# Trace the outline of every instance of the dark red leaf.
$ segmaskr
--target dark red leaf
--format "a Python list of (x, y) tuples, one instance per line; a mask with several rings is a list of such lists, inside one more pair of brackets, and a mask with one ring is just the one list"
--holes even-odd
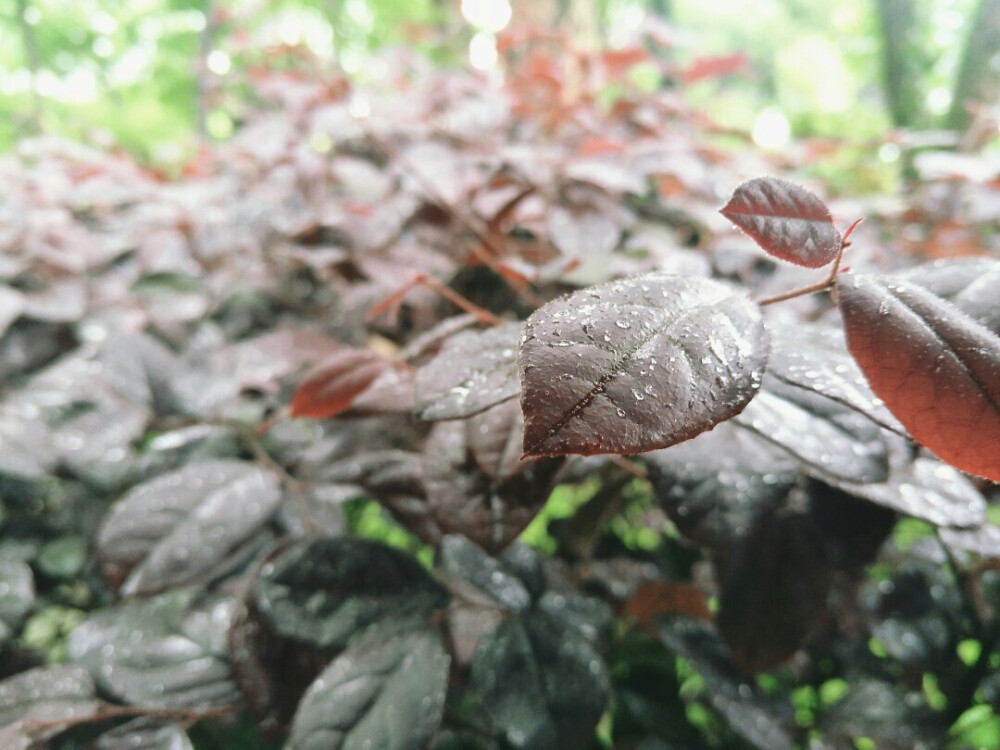
[(811, 515), (793, 511), (790, 507), (769, 515), (761, 520), (736, 552), (726, 574), (720, 598), (719, 631), (740, 666), (753, 673), (769, 669), (786, 660), (798, 650), (825, 610), (832, 572), (825, 553), (822, 532)]
[(885, 277), (862, 275), (843, 275), (838, 282), (838, 303), (844, 322), (848, 346), (874, 390), (918, 442), (963, 471), (1000, 482), (1000, 339), (952, 304), (911, 283)]
[(758, 391), (767, 356), (768, 338), (759, 308), (743, 293), (709, 279), (655, 273), (597, 285), (552, 302), (537, 310), (525, 324), (519, 356), (522, 388), (521, 404), (525, 419), (525, 452), (529, 455), (632, 453), (665, 447), (686, 440), (739, 413)]
[(377, 378), (391, 366), (389, 360), (374, 351), (366, 349), (344, 349), (335, 353), (306, 376), (293, 396), (292, 416), (319, 419), (330, 418), (348, 409), (357, 396), (364, 392)]
[(778, 178), (765, 177), (751, 180), (738, 186), (729, 201), (720, 212), (750, 236), (769, 254), (792, 263), (812, 268), (821, 267), (833, 261), (841, 248), (841, 236), (832, 221), (829, 210), (821, 199), (798, 185)]

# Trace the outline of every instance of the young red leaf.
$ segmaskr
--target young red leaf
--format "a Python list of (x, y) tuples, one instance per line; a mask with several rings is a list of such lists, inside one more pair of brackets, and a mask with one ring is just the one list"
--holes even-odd
[(759, 307), (745, 294), (708, 279), (654, 273), (597, 285), (554, 301), (540, 308), (526, 321), (518, 357), (522, 387), (521, 405), (525, 418), (524, 448), (527, 455), (633, 453), (665, 447), (689, 439), (740, 412), (758, 391), (767, 356), (768, 338)]
[(917, 441), (960, 470), (1000, 482), (1000, 338), (948, 302), (911, 283), (888, 277), (864, 275), (844, 275), (837, 280), (838, 303), (844, 322), (848, 346), (874, 390)]
[(819, 268), (833, 261), (841, 248), (842, 238), (832, 221), (829, 209), (820, 198), (801, 187), (783, 179), (765, 177), (751, 180), (738, 186), (729, 201), (720, 212), (756, 241), (766, 252), (781, 259), (810, 268)]
[(346, 348), (336, 352), (307, 375), (294, 394), (291, 408), (292, 416), (319, 419), (330, 418), (348, 409), (357, 396), (364, 392), (377, 378), (391, 366), (389, 360), (372, 350)]

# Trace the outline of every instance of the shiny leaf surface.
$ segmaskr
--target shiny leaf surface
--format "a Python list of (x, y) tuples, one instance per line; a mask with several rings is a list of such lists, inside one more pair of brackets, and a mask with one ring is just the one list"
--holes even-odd
[(841, 247), (841, 236), (832, 221), (829, 210), (820, 198), (800, 186), (780, 178), (764, 177), (750, 180), (737, 187), (729, 201), (720, 212), (749, 235), (769, 254), (792, 263), (813, 268), (821, 267), (833, 261)]
[(874, 389), (917, 441), (959, 469), (1000, 482), (1000, 338), (954, 306), (915, 284), (879, 276), (843, 275), (838, 282), (838, 302), (847, 335), (849, 349)]
[(632, 453), (665, 447), (689, 439), (740, 412), (757, 392), (767, 356), (768, 337), (758, 307), (744, 294), (712, 280), (655, 273), (594, 286), (549, 303), (538, 310), (525, 323), (519, 355), (522, 387), (521, 404), (525, 419), (525, 452), (529, 455)]

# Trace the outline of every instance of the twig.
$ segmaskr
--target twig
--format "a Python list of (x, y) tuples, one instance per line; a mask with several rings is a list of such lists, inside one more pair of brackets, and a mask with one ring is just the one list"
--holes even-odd
[(394, 315), (398, 312), (398, 308), (406, 294), (417, 286), (425, 286), (436, 291), (462, 310), (475, 316), (478, 322), (485, 325), (499, 325), (505, 321), (483, 308), (478, 306), (463, 296), (435, 278), (422, 273), (417, 273), (411, 280), (407, 282), (398, 290), (372, 307), (368, 314), (368, 319), (371, 320), (386, 312), (390, 312)]
[(78, 725), (101, 722), (111, 719), (141, 717), (145, 718), (192, 722), (234, 714), (240, 710), (240, 706), (235, 704), (205, 709), (169, 708), (133, 706), (121, 706), (102, 702), (94, 713), (54, 719), (22, 719), (21, 727), (29, 736), (53, 730), (61, 731)]
[(379, 138), (363, 120), (358, 120), (369, 140), (418, 184), (431, 200), (477, 238), (482, 247), (473, 243), (470, 248), (473, 255), (502, 279), (520, 296), (535, 307), (541, 306), (545, 301), (532, 291), (526, 280), (500, 265), (496, 260), (505, 254), (504, 248), (498, 246), (489, 235), (488, 231), (484, 231), (478, 224), (476, 218), (450, 202), (430, 180), (428, 180), (403, 157), (393, 145)]
[(844, 251), (853, 244), (848, 239), (864, 218), (859, 218), (846, 229), (841, 238), (841, 244), (826, 278), (820, 282), (759, 300), (758, 305), (764, 306), (806, 295), (831, 289), (835, 287), (836, 279), (840, 271)]

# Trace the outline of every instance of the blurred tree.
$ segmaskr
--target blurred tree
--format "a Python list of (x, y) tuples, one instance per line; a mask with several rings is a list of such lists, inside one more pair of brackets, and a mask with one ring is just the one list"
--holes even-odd
[(898, 127), (917, 127), (923, 124), (925, 112), (923, 105), (927, 68), (926, 53), (919, 41), (918, 8), (914, 0), (876, 0), (875, 4), (881, 31), (882, 69), (886, 98), (893, 123)]
[(966, 130), (973, 117), (967, 105), (971, 102), (995, 103), (1000, 96), (1000, 0), (979, 0), (970, 25), (967, 40), (955, 85), (948, 121), (949, 126), (958, 130)]

